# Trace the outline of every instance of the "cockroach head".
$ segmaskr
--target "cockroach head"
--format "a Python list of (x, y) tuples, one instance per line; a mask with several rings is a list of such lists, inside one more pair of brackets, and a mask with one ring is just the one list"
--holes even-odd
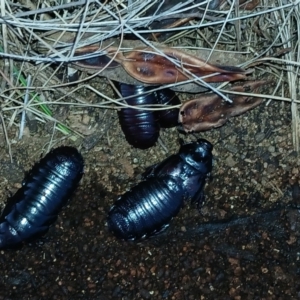
[[(199, 139), (195, 142), (189, 143), (181, 146), (180, 153), (181, 157), (190, 165), (197, 169), (200, 169), (207, 173), (211, 171), (212, 165), (212, 151), (213, 147), (211, 143), (204, 139)], [(205, 167), (204, 169), (202, 168)], [(206, 171), (203, 170), (205, 169)]]

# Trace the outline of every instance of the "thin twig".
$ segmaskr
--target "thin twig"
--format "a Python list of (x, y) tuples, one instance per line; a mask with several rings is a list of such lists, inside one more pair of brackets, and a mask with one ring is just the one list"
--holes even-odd
[(29, 97), (30, 91), (29, 93), (29, 89), (28, 89), (31, 83), (31, 75), (28, 75), (27, 80), (27, 87), (24, 98), (24, 109), (23, 109), (21, 118), (19, 134), (19, 141), (22, 138), (25, 125), (26, 121), (26, 113), (27, 105)]
[(4, 132), (6, 141), (8, 148), (10, 159), (11, 163), (13, 163), (12, 153), (11, 150), (11, 146), (8, 136), (7, 130), (5, 124), (4, 118), (2, 112), (0, 112), (0, 116), (2, 125)]

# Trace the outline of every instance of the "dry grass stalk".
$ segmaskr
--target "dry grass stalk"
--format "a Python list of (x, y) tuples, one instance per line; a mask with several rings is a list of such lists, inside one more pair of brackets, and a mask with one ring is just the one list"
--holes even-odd
[[(84, 46), (103, 42), (112, 37), (123, 37), (127, 34), (131, 34), (157, 52), (157, 47), (147, 40), (144, 36), (154, 32), (146, 27), (154, 21), (170, 18), (172, 14), (191, 18), (189, 22), (171, 30), (177, 34), (166, 40), (171, 46), (176, 46), (180, 49), (198, 47), (210, 48), (212, 54), (214, 49), (241, 52), (247, 57), (247, 61), (239, 67), (254, 68), (253, 77), (260, 77), (260, 79), (275, 78), (277, 82), (275, 90), (264, 98), (291, 102), (293, 139), (295, 148), (299, 152), (299, 124), (298, 105), (300, 98), (297, 89), (299, 85), (299, 22), (299, 4), (280, 0), (275, 2), (268, 0), (262, 1), (253, 11), (247, 11), (236, 6), (236, 2), (224, 2), (220, 10), (213, 14), (209, 14), (207, 9), (198, 11), (204, 17), (200, 19), (191, 14), (179, 3), (167, 11), (146, 17), (143, 16), (144, 12), (157, 2), (152, 0), (122, 1), (108, 1), (102, 4), (98, 1), (77, 1), (73, 2), (48, 0), (43, 2), (21, 1), (21, 5), (10, 2), (0, 1), (2, 32), (0, 44), (3, 50), (1, 92), (3, 126), (8, 126), (7, 130), (14, 126), (20, 127), (20, 115), (25, 106), (23, 101), (27, 86), (22, 84), (16, 70), (26, 78), (31, 74), (32, 80), (30, 90), (46, 99), (44, 103), (52, 107), (59, 105), (70, 105), (71, 109), (90, 107), (105, 108), (114, 108), (120, 104), (120, 99), (115, 99), (103, 91), (94, 88), (90, 82), (97, 73), (78, 81), (76, 85), (62, 84), (48, 64), (55, 62), (59, 65), (80, 58), (74, 58), (75, 50)], [(61, 122), (38, 109), (41, 104), (31, 98), (26, 106), (27, 111), (32, 113), (42, 122), (52, 121)], [(89, 103), (80, 93), (85, 90), (104, 99), (98, 103)], [(291, 48), (290, 52), (277, 56), (278, 52), (287, 48)], [(155, 33), (165, 33), (169, 29), (156, 29)], [(289, 93), (283, 92), (286, 84), (289, 84)], [(227, 89), (223, 84), (219, 91)], [(54, 93), (57, 97), (52, 101)]]

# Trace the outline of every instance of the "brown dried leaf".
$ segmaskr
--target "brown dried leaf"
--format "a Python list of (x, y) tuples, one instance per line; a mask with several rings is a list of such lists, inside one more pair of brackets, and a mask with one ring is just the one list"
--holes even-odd
[[(229, 95), (233, 103), (226, 102), (219, 96), (215, 94), (207, 94), (195, 99), (185, 102), (180, 109), (179, 116), (179, 123), (181, 123), (185, 132), (197, 132), (209, 130), (221, 126), (231, 117), (240, 115), (257, 106), (262, 102), (262, 98), (238, 95)], [(256, 92), (261, 87), (263, 87), (267, 84), (271, 83), (271, 81), (255, 81), (251, 82), (248, 82), (241, 86), (236, 86), (230, 89), (232, 91), (246, 93)]]
[[(110, 64), (108, 68), (104, 68), (107, 61), (107, 57), (99, 56), (104, 58), (100, 59), (77, 60), (79, 61), (73, 63), (77, 69), (93, 74), (102, 70), (99, 75), (116, 81), (128, 84), (148, 86), (152, 84), (143, 83), (129, 75), (121, 65), (117, 65), (112, 68)], [(111, 39), (104, 42), (100, 45), (87, 46), (76, 50), (75, 55), (79, 56), (84, 54), (93, 53), (102, 49), (106, 49), (110, 58), (117, 54), (115, 61), (118, 63), (125, 59), (126, 54), (136, 48), (146, 47), (141, 41), (136, 40), (124, 40), (120, 46), (120, 51), (116, 50), (119, 48), (120, 40), (116, 39)], [(247, 61), (247, 56), (233, 52), (219, 51), (215, 50), (212, 53), (210, 49), (198, 49), (194, 50), (188, 49), (184, 49), (185, 53), (192, 56), (201, 57), (201, 60), (206, 61), (209, 57), (209, 63), (216, 65), (237, 65)], [(197, 83), (183, 83), (170, 89), (180, 92), (199, 93), (207, 90), (208, 89)], [(161, 47), (164, 45), (154, 42), (150, 42), (157, 47)], [(167, 48), (173, 50), (178, 51), (176, 48)], [(218, 84), (212, 83), (211, 85), (215, 87)]]
[[(142, 82), (150, 84), (166, 84), (180, 82), (192, 78), (186, 71), (187, 70), (198, 77), (210, 76), (202, 79), (207, 82), (219, 82), (245, 79), (246, 75), (244, 70), (240, 68), (231, 66), (219, 66), (213, 65), (199, 58), (176, 49), (165, 47), (157, 48), (166, 56), (163, 56), (159, 53), (155, 53), (153, 49), (149, 47), (144, 48), (138, 48), (130, 52), (125, 54), (125, 60), (121, 62), (126, 71), (133, 77)], [(175, 60), (181, 67), (176, 66), (170, 59)], [(215, 75), (210, 74), (220, 73)]]
[(240, 0), (239, 2), (239, 6), (240, 10), (252, 10), (257, 7), (260, 3), (262, 1), (258, 0), (250, 0), (252, 1), (244, 0)]

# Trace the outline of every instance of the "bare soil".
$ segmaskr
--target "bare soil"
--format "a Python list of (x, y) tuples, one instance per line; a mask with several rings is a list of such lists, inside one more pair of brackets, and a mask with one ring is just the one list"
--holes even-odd
[[(67, 139), (59, 131), (54, 134), (54, 146), (66, 144), (78, 147), (85, 158), (85, 175), (78, 189), (47, 234), (35, 243), (24, 245), (20, 250), (0, 251), (0, 299), (224, 299), (295, 299), (300, 297), (299, 227), (300, 215), (298, 210), (300, 197), (299, 157), (293, 150), (291, 128), (290, 103), (272, 101), (267, 107), (265, 103), (246, 114), (232, 119), (221, 128), (194, 135), (179, 134), (176, 128), (161, 130), (161, 138), (168, 152), (159, 144), (147, 150), (135, 149), (128, 145), (119, 126), (116, 111), (85, 110), (79, 113), (79, 119), (68, 118), (86, 129), (94, 128), (85, 139), (78, 138), (75, 142)], [(161, 235), (140, 243), (117, 240), (106, 228), (106, 213), (117, 197), (139, 181), (139, 176), (147, 166), (159, 162), (179, 149), (179, 139), (190, 141), (200, 137), (209, 140), (214, 146), (214, 162), (212, 180), (207, 183), (205, 191), (206, 198), (200, 210), (188, 203), (172, 222), (169, 229)], [(18, 142), (15, 126), (9, 130), (13, 159), (11, 164), (3, 133), (0, 151), (0, 175), (1, 203), (4, 208), (7, 197), (19, 188), (26, 171), (45, 154), (53, 132), (39, 123), (36, 132), (31, 132)]]

